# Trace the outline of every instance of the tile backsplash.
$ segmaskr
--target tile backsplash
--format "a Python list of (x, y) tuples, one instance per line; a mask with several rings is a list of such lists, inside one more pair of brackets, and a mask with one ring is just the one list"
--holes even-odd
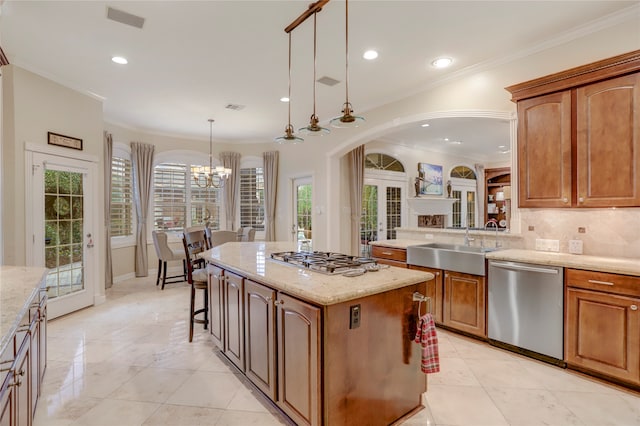
[[(640, 208), (611, 208), (609, 209), (520, 209), (524, 249), (535, 250), (535, 242), (536, 238), (549, 239), (555, 239), (560, 241), (560, 252), (569, 253), (569, 240), (578, 239), (583, 241), (583, 255), (635, 258), (640, 262)], [(584, 228), (584, 233), (579, 233), (579, 228)], [(533, 226), (534, 231), (527, 230)]]

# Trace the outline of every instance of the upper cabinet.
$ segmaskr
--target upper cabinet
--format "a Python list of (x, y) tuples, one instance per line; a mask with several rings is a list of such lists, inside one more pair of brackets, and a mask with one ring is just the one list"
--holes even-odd
[(506, 88), (512, 93), (512, 99), (518, 103), (518, 153), (519, 207), (632, 207), (640, 205), (640, 50), (631, 53)]

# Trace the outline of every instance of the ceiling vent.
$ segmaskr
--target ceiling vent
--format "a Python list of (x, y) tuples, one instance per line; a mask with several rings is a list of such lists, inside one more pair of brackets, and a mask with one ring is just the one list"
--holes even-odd
[(323, 76), (317, 80), (317, 82), (328, 86), (333, 86), (339, 83), (340, 81), (327, 76)]
[(114, 21), (127, 25), (142, 29), (145, 19), (141, 17), (119, 10), (115, 9), (111, 7), (107, 7), (107, 18)]
[(245, 106), (244, 105), (234, 104), (227, 104), (225, 107), (225, 108), (230, 110), (239, 111), (245, 108)]

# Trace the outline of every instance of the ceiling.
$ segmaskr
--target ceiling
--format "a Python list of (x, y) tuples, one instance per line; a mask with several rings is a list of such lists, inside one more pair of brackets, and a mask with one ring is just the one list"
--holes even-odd
[[(74, 89), (103, 100), (105, 121), (141, 131), (208, 141), (209, 132), (208, 118), (214, 118), (213, 139), (233, 142), (268, 142), (282, 134), (287, 123), (287, 104), (279, 100), (288, 90), (288, 38), (283, 29), (307, 8), (309, 1), (76, 1), (0, 1), (0, 43), (10, 62)], [(367, 110), (412, 95), (456, 72), (499, 60), (562, 35), (567, 31), (611, 14), (637, 10), (638, 1), (412, 1), (352, 0), (349, 4), (349, 98), (357, 115), (366, 115)], [(322, 125), (339, 114), (345, 99), (345, 1), (331, 0), (317, 16), (317, 78), (328, 76), (341, 82), (333, 86), (317, 84), (316, 109)], [(399, 129), (384, 136), (389, 142), (410, 145), (426, 140), (426, 133), (436, 148), (470, 151), (470, 146), (443, 144), (443, 139), (463, 141), (475, 138), (481, 146), (479, 135), (487, 135), (487, 149), (497, 153), (496, 135), (508, 135), (508, 124), (503, 120), (461, 119), (441, 120), (428, 128)], [(307, 124), (313, 108), (313, 21), (312, 17), (292, 32), (292, 124), (296, 129)], [(142, 30), (107, 19), (107, 6), (145, 18)], [(449, 69), (436, 69), (429, 64), (438, 56), (449, 56), (455, 61)], [(376, 49), (380, 56), (371, 62), (361, 58), (366, 49)], [(128, 57), (129, 65), (117, 65), (110, 60), (115, 55)], [(229, 105), (242, 105), (239, 110), (225, 108)]]

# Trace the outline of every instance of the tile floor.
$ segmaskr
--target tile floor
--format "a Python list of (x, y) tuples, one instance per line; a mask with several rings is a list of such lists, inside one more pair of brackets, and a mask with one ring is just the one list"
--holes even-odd
[[(161, 291), (154, 285), (155, 276), (118, 283), (108, 290), (106, 303), (49, 322), (48, 365), (43, 386), (43, 393), (36, 412), (35, 426), (64, 425), (211, 425), (279, 425), (288, 423), (222, 359), (202, 328), (197, 328), (193, 344), (188, 343), (188, 287), (184, 284), (171, 284)], [(406, 421), (404, 425), (630, 425), (640, 425), (640, 395), (453, 334), (440, 330), (441, 372), (430, 376), (425, 409)]]

